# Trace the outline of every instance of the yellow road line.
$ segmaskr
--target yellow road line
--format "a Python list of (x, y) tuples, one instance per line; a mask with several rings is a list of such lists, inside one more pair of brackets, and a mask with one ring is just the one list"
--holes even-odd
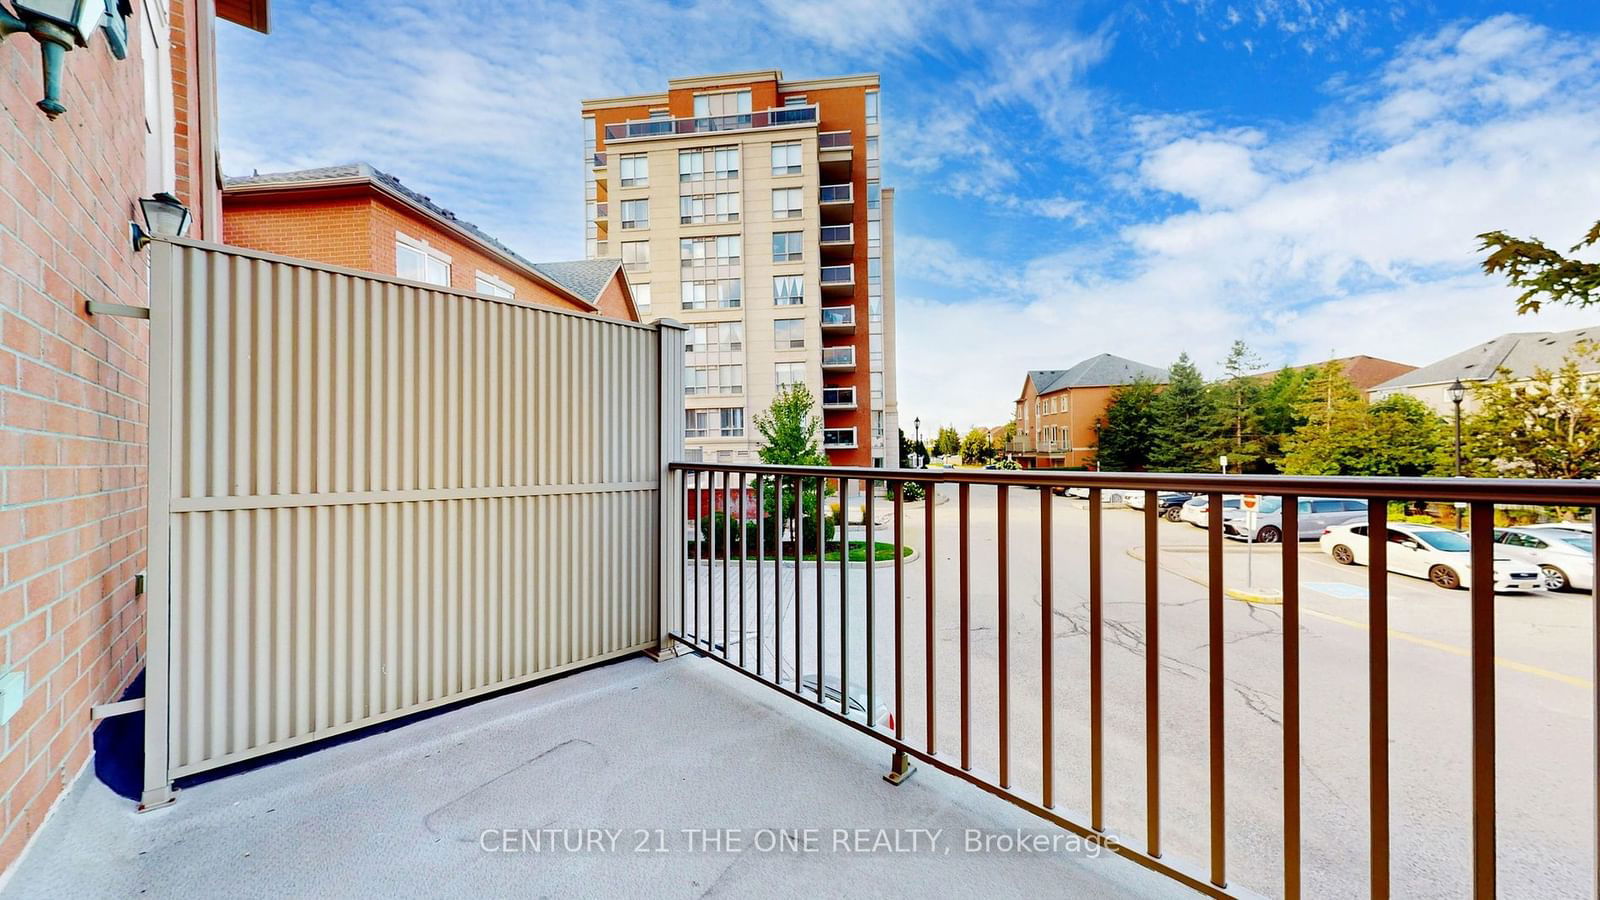
[[(1587, 679), (1531, 665), (1497, 655), (1494, 660), (1496, 665), (1514, 671), (1544, 678), (1586, 690), (1594, 689), (1594, 683)], [(1470, 649), (1392, 629), (1387, 632), (1391, 638), (1463, 657), (1470, 657)], [(1363, 630), (1370, 630), (1368, 623), (1324, 612), (1308, 607), (1302, 601), (1301, 612), (1315, 617)], [(1162, 570), (1202, 586), (1207, 586), (1205, 581), (1188, 573), (1162, 565)], [(1125, 550), (1127, 556), (1142, 560), (1142, 553), (1136, 554), (1132, 546)]]
[[(1590, 680), (1534, 666), (1503, 657), (1493, 659), (1496, 665), (1515, 671), (1548, 679), (1583, 689), (1592, 689), (1594, 684)], [(1387, 632), (1391, 638), (1463, 657), (1470, 657), (1470, 649), (1392, 629)], [(1369, 624), (1302, 606), (1301, 612), (1329, 621), (1364, 630), (1370, 630)]]

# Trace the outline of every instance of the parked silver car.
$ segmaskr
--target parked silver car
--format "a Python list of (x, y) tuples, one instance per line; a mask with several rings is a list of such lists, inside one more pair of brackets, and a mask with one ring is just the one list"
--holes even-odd
[(1594, 589), (1593, 552), (1594, 545), (1592, 533), (1569, 528), (1533, 526), (1495, 529), (1496, 552), (1539, 566), (1548, 589), (1553, 591), (1576, 590), (1590, 590)]
[[(1313, 498), (1301, 498), (1298, 502), (1298, 540), (1314, 540), (1320, 538), (1324, 530), (1333, 526), (1364, 521), (1368, 514), (1368, 501), (1359, 499)], [(1282, 521), (1282, 497), (1263, 496), (1256, 512), (1254, 541), (1258, 543), (1277, 543), (1283, 540)], [(1224, 536), (1242, 540), (1247, 537), (1247, 511), (1242, 508), (1227, 508), (1224, 512)]]

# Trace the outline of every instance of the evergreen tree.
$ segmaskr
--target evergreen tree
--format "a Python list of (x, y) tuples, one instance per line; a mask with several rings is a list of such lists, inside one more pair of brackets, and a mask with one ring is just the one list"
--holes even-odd
[(1298, 368), (1282, 370), (1262, 387), (1255, 401), (1256, 416), (1260, 435), (1260, 452), (1264, 461), (1276, 465), (1283, 455), (1282, 440), (1305, 422), (1298, 411), (1305, 384), (1319, 373), (1317, 365)]
[(1263, 457), (1263, 443), (1261, 437), (1259, 400), (1263, 392), (1261, 381), (1254, 376), (1263, 367), (1259, 357), (1241, 340), (1235, 340), (1223, 364), (1225, 379), (1213, 387), (1218, 418), (1217, 429), (1224, 437), (1221, 450), (1230, 458), (1230, 468), (1237, 466), (1239, 471), (1258, 472), (1271, 470)]
[(1172, 366), (1168, 385), (1153, 401), (1154, 438), (1149, 457), (1150, 467), (1158, 471), (1191, 472), (1214, 471), (1216, 464), (1215, 450), (1218, 446), (1216, 403), (1199, 371), (1185, 353)]
[(959, 454), (961, 449), (961, 436), (953, 426), (945, 426), (940, 428), (933, 447), (933, 452), (940, 456), (951, 456)]
[(1149, 467), (1151, 454), (1155, 441), (1155, 405), (1159, 392), (1158, 386), (1142, 376), (1130, 384), (1117, 388), (1106, 410), (1105, 421), (1097, 428), (1096, 465), (1102, 471), (1141, 471)]
[(1337, 366), (1326, 366), (1303, 386), (1298, 412), (1304, 423), (1282, 441), (1284, 456), (1280, 464), (1285, 474), (1326, 475), (1351, 474), (1363, 465), (1357, 457), (1371, 444), (1366, 404), (1360, 393)]

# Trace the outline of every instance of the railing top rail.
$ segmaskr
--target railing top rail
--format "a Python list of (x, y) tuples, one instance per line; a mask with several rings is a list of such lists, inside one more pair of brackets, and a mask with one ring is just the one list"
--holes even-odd
[(818, 467), (754, 464), (672, 462), (669, 468), (679, 471), (699, 471), (937, 483), (1050, 487), (1119, 488), (1236, 494), (1241, 493), (1396, 500), (1426, 500), (1572, 506), (1600, 506), (1600, 481), (1515, 479), (1252, 475), (1029, 471), (973, 469), (913, 469), (854, 467)]

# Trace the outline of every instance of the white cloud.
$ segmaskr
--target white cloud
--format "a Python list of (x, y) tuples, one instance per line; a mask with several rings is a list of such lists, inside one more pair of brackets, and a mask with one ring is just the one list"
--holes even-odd
[[(1577, 327), (1600, 322), (1600, 311), (1553, 309), (1531, 318), (1515, 315), (1512, 290), (1477, 271), (1476, 233), (1498, 228), (1569, 245), (1599, 216), (1600, 120), (1584, 113), (1600, 102), (1600, 53), (1520, 19), (1501, 17), (1450, 30), (1404, 47), (1372, 83), (1354, 86), (1309, 126), (1251, 131), (1207, 129), (1191, 117), (1142, 119), (1133, 129), (1147, 148), (1124, 162), (1137, 176), (1128, 184), (1181, 194), (1197, 207), (1125, 226), (1111, 240), (1035, 258), (1014, 295), (974, 290), (959, 304), (901, 297), (898, 321), (902, 415), (969, 424), (1002, 422), (1026, 368), (1065, 366), (1101, 351), (1165, 366), (1183, 349), (1213, 373), (1232, 339), (1243, 337), (1274, 363), (1297, 363), (1362, 352), (1420, 365), (1503, 332)], [(1560, 91), (1526, 92), (1516, 88), (1513, 58), (1540, 58)], [(1436, 96), (1410, 116), (1392, 115), (1419, 90)], [(985, 271), (981, 264), (944, 257), (946, 272)]]

